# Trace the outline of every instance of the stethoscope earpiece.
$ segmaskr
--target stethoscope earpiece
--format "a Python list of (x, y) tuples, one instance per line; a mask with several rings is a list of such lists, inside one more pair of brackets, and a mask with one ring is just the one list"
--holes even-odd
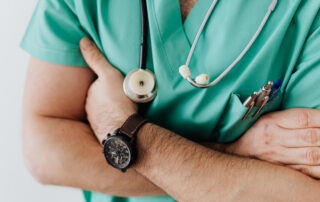
[(188, 80), (192, 80), (194, 84), (198, 84), (193, 86), (197, 87), (197, 85), (205, 85), (209, 83), (210, 79), (208, 75), (206, 74), (201, 74), (196, 77), (195, 80), (193, 80), (191, 79), (191, 75), (189, 67), (185, 65), (182, 65), (181, 67), (180, 65), (179, 72), (183, 78)]
[(197, 84), (204, 85), (208, 84), (210, 80), (209, 76), (206, 74), (202, 74), (198, 75), (195, 79), (195, 81)]
[(140, 69), (136, 69), (132, 71), (124, 78), (123, 88), (125, 93), (133, 102), (138, 103), (145, 103), (149, 102), (153, 100), (157, 92), (156, 81), (154, 74), (151, 71), (147, 70)]
[(191, 75), (189, 67), (190, 62), (199, 39), (204, 28), (209, 18), (217, 4), (218, 0), (213, 0), (209, 9), (206, 14), (204, 19), (200, 27), (194, 40), (188, 55), (186, 63), (179, 68), (179, 71), (182, 77), (187, 80), (193, 86), (199, 88), (207, 88), (211, 87), (215, 85), (223, 79), (240, 61), (249, 50), (252, 46), (260, 34), (264, 27), (265, 27), (266, 23), (270, 17), (271, 13), (275, 10), (278, 0), (272, 0), (269, 6), (268, 10), (254, 35), (236, 59), (218, 76), (214, 80), (210, 82), (210, 77), (206, 74), (201, 74), (194, 79), (191, 78)]

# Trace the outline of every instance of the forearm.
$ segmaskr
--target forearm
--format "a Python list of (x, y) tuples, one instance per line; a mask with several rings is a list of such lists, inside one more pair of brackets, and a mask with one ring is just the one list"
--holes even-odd
[(199, 201), (199, 197), (203, 201), (317, 201), (320, 195), (320, 187), (316, 181), (290, 169), (270, 164), (256, 160), (237, 157), (220, 153), (197, 144), (181, 137), (169, 131), (154, 125), (148, 124), (143, 127), (138, 135), (138, 139), (139, 159), (134, 168), (179, 201)]
[(133, 170), (131, 170), (124, 174), (108, 166), (102, 154), (102, 147), (97, 141), (93, 135), (91, 130), (87, 124), (80, 122), (71, 120), (38, 116), (30, 116), (24, 119), (24, 150), (27, 165), (36, 177), (45, 184), (68, 186), (105, 193), (112, 195), (125, 196), (139, 196), (164, 195), (165, 193), (160, 189), (144, 177)]

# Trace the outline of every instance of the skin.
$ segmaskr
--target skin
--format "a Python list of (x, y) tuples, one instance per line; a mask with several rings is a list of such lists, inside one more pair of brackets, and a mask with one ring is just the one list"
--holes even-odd
[[(133, 166), (134, 170), (146, 177), (152, 182), (179, 201), (301, 201), (317, 201), (320, 195), (320, 183), (300, 173), (287, 168), (266, 163), (257, 160), (224, 154), (218, 152), (186, 139), (179, 135), (153, 124), (146, 124), (139, 132), (137, 136), (138, 160)], [(130, 114), (137, 113), (137, 108), (121, 91), (123, 77), (105, 58), (95, 45), (88, 39), (83, 39), (80, 44), (85, 59), (94, 72), (99, 76), (89, 90), (87, 100), (86, 110), (89, 115), (88, 119), (97, 137), (101, 141), (109, 128), (104, 125), (119, 127), (118, 118), (122, 114), (123, 110)], [(315, 126), (310, 119), (302, 119), (307, 121), (303, 126), (307, 128)], [(289, 122), (281, 120), (282, 126), (286, 126)], [(308, 113), (316, 113), (316, 110), (309, 110)], [(122, 120), (126, 120), (129, 116), (125, 115)], [(113, 113), (110, 113), (110, 106), (112, 106)], [(292, 115), (289, 111), (286, 115)], [(294, 145), (298, 142), (290, 142)], [(117, 92), (117, 97), (113, 96)]]
[(131, 170), (124, 174), (108, 166), (101, 152), (102, 148), (93, 133), (89, 125), (86, 121), (85, 105), (87, 92), (91, 83), (92, 83), (96, 76), (87, 68), (72, 67), (52, 64), (32, 58), (30, 63), (25, 86), (23, 113), (23, 149), (25, 162), (31, 173), (37, 180), (43, 184), (51, 184), (63, 186), (68, 186), (105, 193), (113, 195), (128, 196), (159, 195), (164, 195), (164, 192), (144, 177), (139, 174), (135, 171)]
[[(124, 174), (107, 165), (101, 153), (102, 147), (97, 140), (101, 140), (107, 132), (119, 127), (128, 116), (136, 111), (136, 106), (126, 98), (120, 89), (123, 76), (106, 61), (93, 44), (94, 49), (88, 51), (85, 57), (91, 66), (99, 65), (103, 67), (108, 67), (95, 81), (96, 75), (86, 68), (56, 65), (33, 59), (31, 61), (26, 82), (24, 100), (23, 133), (23, 145), (26, 164), (35, 178), (43, 184), (50, 184), (75, 187), (120, 196), (138, 196), (165, 195), (168, 190), (164, 191), (137, 171), (131, 168)], [(88, 118), (94, 131), (100, 135), (96, 138), (87, 122), (85, 108), (88, 113)], [(284, 113), (276, 119), (284, 119), (289, 116)], [(312, 116), (319, 116), (312, 113), (308, 120), (317, 120)], [(236, 158), (236, 162), (242, 165), (244, 160)], [(252, 132), (262, 130), (257, 126)], [(295, 130), (289, 130), (294, 138)], [(249, 148), (247, 144), (242, 147)], [(261, 170), (261, 166), (255, 168)], [(250, 163), (253, 160), (247, 159)], [(226, 155), (229, 159), (231, 156)], [(120, 95), (115, 97), (112, 95)]]
[(320, 187), (318, 182), (299, 173), (281, 166), (277, 166), (256, 160), (237, 157), (223, 154), (194, 143), (158, 126), (147, 124), (140, 132), (138, 138), (138, 145), (140, 158), (133, 168), (153, 182), (179, 201), (285, 201), (318, 201), (320, 195), (319, 191)]
[(198, 1), (199, 0), (179, 0), (180, 2), (180, 6), (182, 19), (183, 23), (194, 6)]
[[(116, 71), (110, 71), (99, 75), (99, 79), (95, 81), (95, 75), (90, 69), (51, 64), (32, 58), (29, 67), (26, 83), (24, 101), (23, 132), (23, 144), (25, 161), (33, 176), (43, 184), (70, 186), (120, 196), (134, 196), (165, 195), (167, 191), (174, 196), (181, 194), (180, 190), (173, 190), (162, 183), (168, 183), (167, 179), (162, 182), (156, 179), (157, 186), (144, 176), (147, 171), (142, 170), (147, 163), (141, 161), (136, 166), (136, 170), (131, 169), (125, 174), (121, 173), (107, 165), (101, 153), (101, 146), (94, 135), (92, 129), (98, 134), (98, 139), (102, 139), (106, 131), (111, 131), (120, 126), (130, 113), (136, 110), (136, 106), (120, 95), (116, 98), (112, 97), (122, 105), (117, 107), (109, 97), (115, 90), (117, 95), (122, 91), (118, 89), (120, 84), (116, 86), (109, 85), (113, 78), (119, 82), (123, 77)], [(251, 153), (243, 149), (254, 143), (252, 134), (259, 134), (262, 139), (270, 133), (261, 133), (266, 124), (274, 124), (264, 119), (250, 130), (252, 135), (244, 135), (238, 143), (233, 145), (206, 144), (211, 148), (219, 148), (220, 150), (263, 159), (259, 154), (259, 150), (250, 149)], [(242, 171), (247, 165), (264, 170), (271, 166), (267, 164), (259, 164), (255, 161), (251, 164), (252, 160), (233, 158), (234, 161), (225, 161), (220, 164), (237, 163), (242, 169), (234, 174), (247, 176)], [(151, 125), (141, 130), (149, 134), (149, 130), (156, 131), (156, 134), (172, 136), (176, 138), (176, 135), (157, 126)], [(279, 171), (279, 176), (283, 172), (292, 174), (298, 184), (305, 185), (314, 183), (301, 176), (296, 178), (297, 173), (291, 171), (272, 168)], [(194, 5), (182, 4), (188, 0), (181, 0), (182, 17), (183, 21)], [(97, 51), (92, 51), (89, 61), (93, 67), (103, 55)], [(296, 169), (300, 169), (311, 175), (315, 174), (312, 169), (295, 162)], [(110, 114), (114, 114), (113, 123), (101, 122)], [(99, 86), (106, 86), (108, 93), (98, 93)], [(272, 120), (288, 118), (287, 111)], [(229, 159), (230, 155), (223, 155), (216, 152), (218, 158)], [(149, 139), (144, 140), (143, 135), (140, 135), (143, 142), (138, 144), (143, 148), (143, 143), (149, 143)], [(91, 122), (91, 128), (87, 122), (85, 108), (89, 111), (88, 117)], [(112, 113), (111, 108), (105, 105), (116, 106), (117, 113)], [(195, 145), (208, 152), (206, 148), (192, 142), (191, 149)], [(287, 134), (295, 137), (295, 130), (288, 130)], [(101, 59), (103, 66), (110, 66), (108, 62)], [(223, 177), (225, 173), (216, 171), (216, 175)], [(275, 144), (278, 137), (274, 135), (273, 141), (268, 141)], [(314, 116), (320, 116), (312, 112), (310, 119), (314, 120)], [(91, 99), (100, 95), (107, 95), (98, 99)], [(273, 133), (278, 134), (283, 131), (278, 131), (274, 128)], [(297, 193), (308, 194), (299, 189)], [(306, 114), (297, 109), (297, 114)], [(310, 195), (314, 194), (313, 189), (309, 189)], [(147, 156), (147, 152), (142, 152), (141, 156)], [(193, 181), (199, 181), (196, 175)], [(85, 107), (87, 93), (89, 96)], [(269, 181), (271, 185), (278, 182)], [(188, 166), (195, 166), (191, 162)], [(123, 108), (122, 104), (129, 108)], [(298, 159), (304, 159), (301, 155)], [(209, 196), (218, 199), (217, 196)], [(318, 128), (319, 122), (315, 123)], [(270, 158), (265, 160), (274, 161)], [(265, 144), (263, 148), (268, 149)], [(280, 147), (269, 147), (275, 149)], [(245, 179), (247, 183), (251, 180)], [(182, 149), (178, 148), (177, 153)], [(90, 86), (94, 80), (94, 85)], [(161, 160), (165, 160), (162, 155)], [(284, 177), (289, 175), (284, 173)], [(310, 147), (306, 144), (305, 148)], [(311, 187), (316, 189), (318, 186)], [(162, 189), (159, 186), (166, 187)], [(101, 81), (104, 76), (105, 80)], [(179, 168), (178, 164), (175, 169)]]

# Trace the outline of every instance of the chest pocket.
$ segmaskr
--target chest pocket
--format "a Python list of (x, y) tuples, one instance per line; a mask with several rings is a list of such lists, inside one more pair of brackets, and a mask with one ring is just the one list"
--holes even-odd
[(249, 109), (243, 105), (243, 102), (239, 95), (232, 93), (231, 96), (223, 114), (215, 130), (214, 137), (216, 137), (216, 141), (223, 143), (233, 142), (244, 134), (260, 117), (269, 112), (275, 111), (280, 108), (280, 105), (282, 97), (282, 93), (280, 93), (278, 97), (272, 102), (268, 103), (259, 114), (254, 117), (252, 117), (258, 109), (260, 107), (254, 107), (245, 120), (242, 119)]

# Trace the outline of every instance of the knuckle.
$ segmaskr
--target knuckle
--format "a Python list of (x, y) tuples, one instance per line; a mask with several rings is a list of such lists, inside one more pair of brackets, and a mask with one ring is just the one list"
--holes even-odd
[(266, 124), (265, 125), (264, 123), (263, 128), (262, 143), (266, 145), (267, 145), (271, 144), (274, 140), (275, 139), (275, 135), (271, 129), (270, 130), (270, 125)]
[(316, 143), (320, 142), (320, 135), (319, 130), (315, 129), (309, 129), (305, 132), (307, 133), (303, 135), (303, 139), (304, 141), (313, 145), (318, 144)]
[(268, 162), (275, 161), (276, 161), (275, 157), (277, 153), (275, 152), (277, 151), (271, 150), (267, 150), (269, 151), (264, 151), (261, 155), (261, 157), (265, 160), (270, 161)]
[(320, 158), (320, 156), (318, 150), (314, 149), (311, 149), (307, 151), (306, 154), (306, 158), (309, 163), (314, 164), (318, 163)]
[(100, 61), (104, 58), (104, 55), (99, 51), (94, 49), (90, 52), (89, 57), (90, 61), (94, 64), (98, 63)]
[(311, 116), (310, 112), (306, 111), (299, 111), (297, 114), (298, 123), (301, 127), (308, 128), (310, 125)]
[(265, 161), (276, 164), (281, 165), (283, 165), (283, 160), (282, 160), (283, 158), (281, 154), (281, 152), (279, 152), (275, 149), (271, 149), (273, 150), (268, 150), (263, 152), (263, 153), (256, 157), (258, 158)]

